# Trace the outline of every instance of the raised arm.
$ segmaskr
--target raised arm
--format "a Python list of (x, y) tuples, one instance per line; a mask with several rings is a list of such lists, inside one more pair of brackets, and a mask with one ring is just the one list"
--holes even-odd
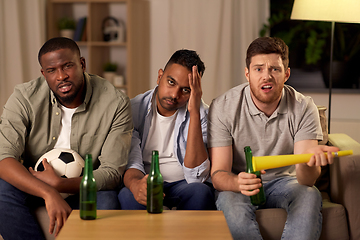
[(193, 66), (192, 70), (192, 74), (188, 74), (190, 88), (191, 90), (188, 106), (188, 110), (190, 115), (190, 120), (188, 134), (186, 149), (186, 153), (184, 159), (184, 163), (185, 167), (189, 168), (193, 168), (201, 165), (204, 161), (208, 159), (208, 155), (204, 143), (201, 123), (200, 114), (200, 107), (202, 94), (201, 83), (201, 77), (197, 70), (197, 66)]
[[(296, 174), (299, 184), (310, 186), (314, 185), (321, 172), (321, 166), (325, 166), (325, 165), (333, 163), (333, 157), (331, 152), (339, 151), (338, 147), (333, 147), (322, 145), (318, 145), (318, 140), (302, 140), (294, 144), (294, 154), (301, 154), (310, 153), (315, 154), (311, 158), (308, 163), (296, 164)], [(327, 153), (328, 158), (326, 158), (324, 152), (328, 152)]]

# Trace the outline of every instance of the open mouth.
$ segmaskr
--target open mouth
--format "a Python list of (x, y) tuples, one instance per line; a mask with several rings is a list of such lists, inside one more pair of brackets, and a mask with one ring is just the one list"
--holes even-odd
[(71, 85), (70, 83), (66, 83), (64, 84), (60, 84), (58, 87), (59, 91), (63, 93), (69, 92), (71, 89)]
[(271, 90), (273, 87), (270, 85), (264, 85), (260, 88), (263, 90)]

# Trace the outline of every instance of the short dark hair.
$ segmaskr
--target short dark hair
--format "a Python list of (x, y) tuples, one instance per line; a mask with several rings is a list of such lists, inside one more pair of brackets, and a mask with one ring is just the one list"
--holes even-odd
[(167, 66), (168, 66), (174, 63), (179, 64), (185, 67), (191, 72), (194, 65), (196, 65), (198, 69), (198, 71), (201, 76), (203, 75), (205, 70), (205, 66), (204, 64), (197, 53), (192, 50), (182, 49), (177, 51), (171, 56), (171, 57), (165, 66), (164, 71), (166, 70)]
[(49, 52), (52, 52), (61, 49), (69, 49), (74, 52), (78, 54), (80, 57), (80, 50), (76, 42), (71, 39), (63, 37), (57, 37), (50, 39), (46, 42), (44, 44), (39, 51), (38, 56), (38, 60), (41, 66), (41, 57), (45, 54)]
[(261, 37), (256, 39), (249, 45), (249, 46), (247, 50), (246, 61), (246, 65), (248, 69), (249, 69), (252, 57), (259, 54), (269, 54), (273, 53), (278, 54), (281, 56), (285, 70), (288, 68), (289, 64), (289, 52), (288, 47), (282, 39), (275, 37)]

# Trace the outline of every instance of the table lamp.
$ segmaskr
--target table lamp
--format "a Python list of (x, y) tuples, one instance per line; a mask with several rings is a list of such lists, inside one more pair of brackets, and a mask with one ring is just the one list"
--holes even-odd
[(332, 72), (333, 54), (334, 36), (335, 22), (360, 23), (360, 0), (295, 0), (293, 6), (291, 15), (291, 19), (296, 20), (328, 21), (332, 23), (331, 34), (330, 64), (329, 81), (329, 94), (328, 117), (328, 133), (330, 133), (331, 102), (332, 88)]

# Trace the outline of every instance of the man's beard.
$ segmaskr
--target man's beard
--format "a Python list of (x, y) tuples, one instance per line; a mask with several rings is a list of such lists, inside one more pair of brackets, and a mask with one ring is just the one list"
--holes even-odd
[[(54, 92), (55, 97), (63, 104), (61, 105), (71, 105), (78, 96), (80, 94), (82, 87), (82, 85), (77, 86), (73, 85), (74, 87), (74, 92), (71, 94), (70, 94), (63, 96), (58, 96), (60, 95)], [(86, 91), (84, 90), (86, 89), (85, 82), (84, 83), (84, 88), (83, 95), (84, 95)]]
[(260, 91), (255, 91), (258, 89), (253, 89), (251, 84), (250, 83), (250, 88), (252, 93), (258, 101), (266, 104), (273, 103), (273, 102), (278, 100), (281, 95), (282, 91), (282, 88), (278, 89), (275, 90), (274, 94), (270, 97), (263, 96)]
[(76, 91), (76, 93), (63, 97), (58, 96), (60, 95), (54, 94), (60, 103), (62, 103), (62, 105), (70, 105), (75, 99), (78, 93)]

